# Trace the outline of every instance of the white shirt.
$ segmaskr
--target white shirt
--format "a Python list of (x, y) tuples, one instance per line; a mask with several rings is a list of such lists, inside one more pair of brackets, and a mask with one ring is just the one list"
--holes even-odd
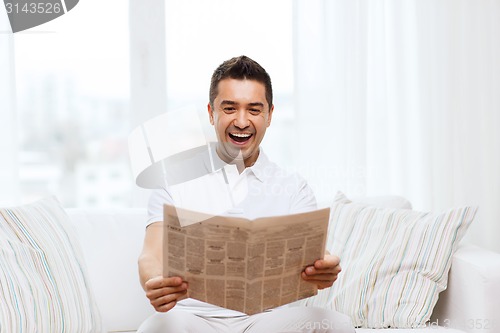
[[(205, 176), (184, 183), (153, 191), (148, 206), (148, 216), (147, 225), (154, 222), (163, 221), (163, 205), (167, 203), (180, 207), (215, 215), (241, 216), (250, 219), (254, 219), (260, 217), (284, 215), (315, 210), (317, 206), (314, 194), (304, 179), (295, 174), (289, 174), (268, 159), (261, 147), (258, 159), (252, 167), (248, 167), (240, 174), (234, 165), (225, 165), (214, 153), (215, 159), (214, 164), (221, 167), (216, 171)], [(175, 306), (199, 315), (208, 316), (240, 316), (245, 314), (192, 299), (184, 299)], [(227, 176), (228, 184), (225, 180), (224, 171)]]

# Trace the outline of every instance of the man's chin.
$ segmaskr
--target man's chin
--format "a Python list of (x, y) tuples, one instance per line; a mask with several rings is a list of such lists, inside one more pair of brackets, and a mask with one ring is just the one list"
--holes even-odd
[(217, 149), (217, 152), (220, 158), (225, 162), (230, 164), (239, 162), (244, 160), (243, 150), (235, 148), (231, 147), (227, 147), (227, 145), (222, 144), (222, 147), (219, 146)]

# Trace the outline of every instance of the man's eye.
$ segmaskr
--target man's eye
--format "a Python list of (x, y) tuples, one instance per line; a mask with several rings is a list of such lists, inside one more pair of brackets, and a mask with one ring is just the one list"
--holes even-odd
[(251, 114), (257, 115), (260, 114), (261, 110), (257, 109), (251, 109), (249, 110)]
[(226, 107), (222, 109), (224, 110), (224, 112), (228, 113), (235, 112), (236, 109), (233, 107)]

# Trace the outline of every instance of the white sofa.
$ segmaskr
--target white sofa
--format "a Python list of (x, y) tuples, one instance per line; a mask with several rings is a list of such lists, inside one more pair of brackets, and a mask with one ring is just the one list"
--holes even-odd
[[(153, 313), (154, 309), (150, 306), (139, 283), (137, 268), (137, 258), (141, 249), (144, 233), (144, 222), (146, 218), (146, 210), (133, 208), (108, 210), (67, 209), (79, 237), (84, 253), (92, 288), (96, 297), (104, 325), (109, 332), (134, 332), (143, 320)], [(441, 294), (428, 328), (420, 329), (390, 329), (396, 332), (434, 332), (478, 332), (487, 333), (500, 332), (500, 254), (473, 246), (462, 245), (453, 257), (448, 289)], [(361, 333), (383, 331), (375, 329), (356, 329)]]

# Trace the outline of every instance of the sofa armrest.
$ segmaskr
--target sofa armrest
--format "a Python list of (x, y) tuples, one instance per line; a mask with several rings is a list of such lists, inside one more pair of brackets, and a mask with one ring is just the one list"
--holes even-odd
[(452, 258), (452, 265), (449, 275), (448, 288), (440, 294), (438, 302), (434, 310), (431, 322), (432, 324), (460, 329), (470, 333), (474, 332), (491, 333), (500, 332), (500, 320), (497, 316), (500, 312), (500, 254), (474, 246), (461, 246)]

